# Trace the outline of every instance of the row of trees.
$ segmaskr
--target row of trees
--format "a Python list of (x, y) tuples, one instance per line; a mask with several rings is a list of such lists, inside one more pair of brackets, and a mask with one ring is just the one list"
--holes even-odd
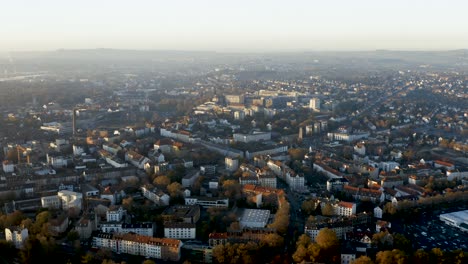
[(340, 243), (335, 233), (332, 229), (324, 228), (318, 234), (313, 242), (308, 235), (304, 234), (299, 237), (296, 243), (296, 251), (293, 253), (292, 258), (296, 263), (306, 262), (329, 263), (340, 263), (340, 249), (339, 251)]
[(353, 264), (385, 264), (392, 263), (407, 264), (411, 263), (418, 264), (460, 264), (468, 262), (468, 252), (464, 252), (461, 250), (448, 251), (444, 251), (439, 248), (434, 248), (429, 251), (426, 251), (421, 249), (416, 251), (412, 254), (408, 254), (403, 251), (398, 249), (379, 251), (376, 255), (375, 260), (374, 260), (367, 256), (361, 256), (351, 263)]
[(275, 259), (281, 258), (281, 254), (284, 244), (284, 238), (277, 234), (268, 234), (261, 239), (259, 243), (250, 242), (246, 243), (228, 243), (225, 245), (219, 245), (213, 248), (213, 257), (214, 263), (227, 264), (232, 264), (243, 263), (247, 264), (252, 263), (267, 263)]

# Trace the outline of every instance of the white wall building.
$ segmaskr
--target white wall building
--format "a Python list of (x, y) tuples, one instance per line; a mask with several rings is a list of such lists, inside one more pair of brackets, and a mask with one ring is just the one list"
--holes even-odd
[(57, 195), (52, 195), (54, 196), (49, 196), (41, 197), (41, 202), (42, 208), (56, 209), (60, 209), (61, 207), (61, 200), (59, 196)]
[(196, 237), (196, 225), (192, 223), (176, 222), (168, 222), (164, 224), (164, 235), (166, 238), (181, 239), (195, 239)]
[(151, 258), (174, 261), (176, 262), (180, 260), (182, 243), (180, 240), (165, 238), (158, 238), (129, 233), (125, 234), (120, 234), (98, 233), (93, 238), (92, 246), (95, 248), (106, 248), (117, 253), (123, 253), (133, 255), (143, 256)]
[(344, 216), (348, 216), (355, 215), (356, 213), (356, 205), (355, 203), (340, 201), (342, 202), (336, 203), (338, 204), (333, 205), (335, 214), (337, 215)]
[(231, 172), (236, 171), (239, 167), (239, 160), (236, 158), (229, 157), (225, 157), (225, 166), (226, 170), (230, 171)]
[(2, 164), (3, 166), (3, 171), (6, 173), (10, 173), (14, 172), (14, 169), (15, 167), (12, 161), (6, 160), (4, 160)]
[(109, 222), (118, 222), (122, 221), (122, 220), (127, 213), (127, 211), (121, 207), (118, 208), (110, 209), (106, 212), (106, 220)]
[(29, 236), (27, 228), (21, 228), (16, 226), (9, 228), (5, 228), (5, 237), (6, 241), (12, 242), (15, 246), (17, 249), (21, 249), (23, 247), (24, 243), (28, 237)]
[(63, 190), (58, 192), (58, 196), (61, 201), (62, 207), (63, 210), (67, 210), (71, 208), (77, 208), (81, 210), (82, 206), (82, 194), (77, 192), (74, 192), (66, 190)]
[(103, 222), (105, 223), (101, 223), (99, 227), (102, 232), (109, 233), (133, 233), (145, 236), (149, 236), (152, 237), (154, 233), (154, 224), (152, 223), (142, 223), (130, 224), (115, 222)]

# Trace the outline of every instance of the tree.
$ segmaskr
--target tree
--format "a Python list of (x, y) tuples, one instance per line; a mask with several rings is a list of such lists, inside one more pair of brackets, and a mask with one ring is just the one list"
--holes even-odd
[(260, 243), (272, 249), (279, 249), (283, 247), (284, 242), (284, 238), (279, 235), (275, 233), (271, 233), (273, 234), (268, 234), (262, 237), (262, 238)]
[(352, 262), (350, 263), (353, 264), (373, 264), (374, 262), (367, 256), (362, 256), (356, 259)]
[(412, 251), (412, 245), (411, 241), (407, 239), (404, 235), (396, 233), (394, 234), (393, 235), (393, 246), (396, 250), (397, 249), (404, 251), (405, 253), (410, 254)]
[(322, 260), (333, 263), (338, 262), (340, 258), (339, 251), (340, 242), (334, 231), (328, 228), (324, 228), (319, 231), (315, 239), (317, 244), (320, 248), (320, 260)]
[(317, 203), (316, 200), (312, 199), (311, 200), (307, 200), (302, 203), (301, 208), (302, 212), (303, 212), (308, 215), (313, 214), (315, 211), (317, 207)]
[(308, 259), (308, 252), (307, 247), (303, 245), (298, 245), (300, 246), (297, 246), (296, 250), (292, 256), (293, 259), (295, 263), (299, 263), (304, 261), (304, 260)]
[(166, 188), (171, 182), (170, 178), (168, 176), (162, 175), (160, 176), (158, 176), (154, 179), (153, 184), (160, 188)]
[(384, 250), (391, 249), (393, 246), (393, 236), (387, 231), (383, 232), (381, 232), (377, 233), (372, 236), (372, 244), (378, 247), (379, 250)]
[(422, 249), (420, 249), (415, 252), (414, 251), (413, 257), (413, 261), (411, 261), (415, 264), (425, 264), (429, 263), (429, 254), (425, 251)]
[(339, 241), (334, 230), (328, 228), (324, 228), (320, 230), (315, 239), (316, 243), (322, 248), (331, 248), (339, 246)]
[(321, 208), (322, 214), (322, 215), (326, 216), (330, 216), (334, 215), (334, 210), (333, 206), (329, 203), (327, 203)]
[(73, 230), (69, 232), (68, 232), (67, 236), (67, 240), (71, 242), (78, 240), (80, 237), (78, 232), (74, 230)]
[(227, 180), (225, 181), (224, 181), (222, 186), (224, 191), (225, 196), (231, 199), (239, 199), (241, 196), (241, 188), (240, 183), (234, 180)]
[(125, 198), (122, 200), (122, 204), (123, 208), (127, 210), (131, 210), (131, 209), (133, 205), (133, 199), (130, 195), (129, 197)]
[(308, 150), (303, 148), (292, 148), (288, 150), (288, 154), (289, 154), (292, 160), (303, 160), (305, 155), (306, 153), (307, 155)]
[(407, 263), (408, 259), (408, 258), (404, 252), (400, 250), (395, 249), (390, 251), (391, 250), (382, 251), (378, 252), (376, 256), (376, 264), (383, 264), (394, 263), (403, 264)]
[(148, 260), (143, 261), (143, 264), (157, 264), (152, 260), (146, 259)]
[(172, 198), (176, 198), (181, 196), (182, 190), (182, 186), (181, 184), (177, 182), (173, 182), (167, 186), (167, 190)]

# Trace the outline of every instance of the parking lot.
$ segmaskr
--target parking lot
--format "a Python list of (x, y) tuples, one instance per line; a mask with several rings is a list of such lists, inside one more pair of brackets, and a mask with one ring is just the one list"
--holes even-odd
[(414, 249), (425, 249), (440, 248), (444, 250), (450, 250), (461, 249), (465, 251), (468, 249), (468, 233), (464, 233), (460, 230), (454, 227), (447, 225), (438, 219), (440, 218), (435, 214), (433, 215), (429, 215), (424, 217), (425, 220), (420, 223), (414, 224), (405, 224), (404, 231), (405, 235), (408, 239), (412, 240)]

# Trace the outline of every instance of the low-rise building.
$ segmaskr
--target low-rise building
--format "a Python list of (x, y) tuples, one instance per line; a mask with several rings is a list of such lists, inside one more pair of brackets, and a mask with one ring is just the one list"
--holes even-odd
[(196, 225), (192, 223), (176, 222), (168, 222), (164, 223), (164, 235), (166, 238), (181, 239), (181, 240), (188, 239), (195, 239), (196, 237)]
[(173, 261), (180, 261), (181, 253), (182, 242), (179, 240), (167, 238), (158, 238), (129, 233), (125, 234), (120, 234), (116, 233), (114, 234), (99, 232), (93, 235), (93, 239), (92, 246), (95, 248), (105, 248), (117, 253), (122, 253), (141, 256), (158, 259)]
[(199, 205), (205, 208), (209, 208), (213, 207), (218, 208), (227, 208), (229, 205), (229, 199), (225, 198), (217, 197), (185, 197), (185, 205)]
[(99, 228), (102, 232), (107, 233), (133, 233), (145, 236), (150, 236), (152, 237), (154, 235), (155, 227), (153, 223), (138, 223), (130, 224), (118, 222), (104, 222), (99, 225)]
[(247, 227), (252, 228), (265, 228), (268, 223), (270, 218), (270, 214), (271, 214), (269, 210), (255, 209), (244, 209), (244, 211), (241, 218), (239, 223), (240, 223), (241, 228)]

